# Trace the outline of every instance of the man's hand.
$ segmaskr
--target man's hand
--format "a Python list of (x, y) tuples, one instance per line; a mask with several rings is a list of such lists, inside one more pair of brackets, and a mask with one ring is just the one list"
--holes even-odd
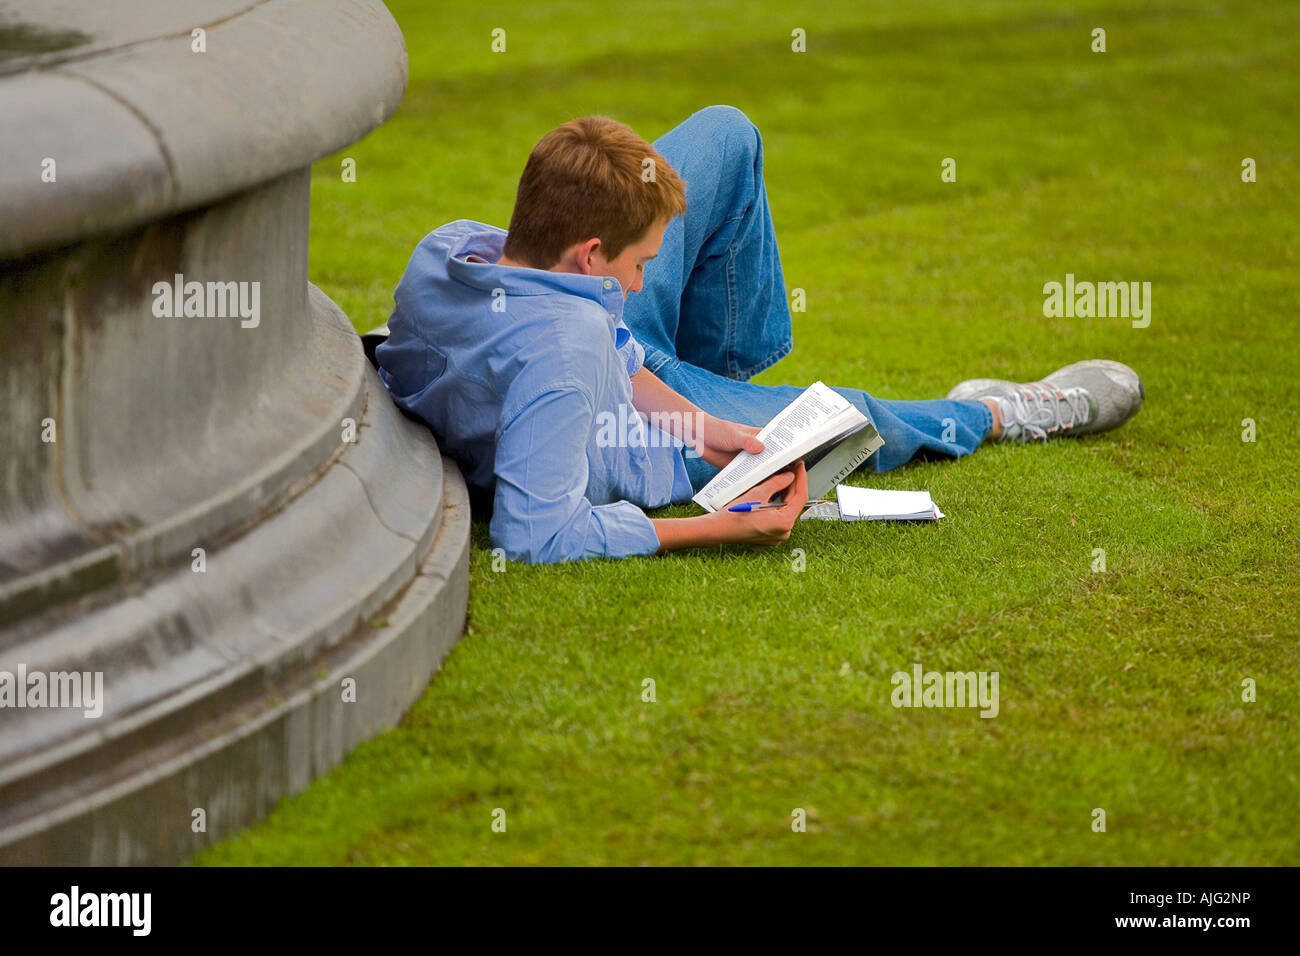
[(702, 459), (718, 468), (725, 467), (741, 450), (757, 454), (763, 451), (763, 444), (756, 436), (761, 429), (721, 419), (702, 413), (702, 436), (691, 436), (691, 443)]
[[(788, 539), (808, 497), (807, 475), (803, 461), (798, 461), (793, 471), (779, 472), (735, 499), (712, 516), (725, 523), (723, 533), (728, 541), (767, 546), (776, 545)], [(779, 508), (748, 512), (731, 512), (727, 510), (730, 506), (749, 502), (766, 503), (784, 493), (784, 504)]]
[(661, 545), (660, 553), (692, 547), (734, 543), (768, 546), (776, 545), (788, 539), (807, 499), (808, 491), (806, 470), (801, 460), (793, 470), (777, 473), (728, 504), (752, 502), (767, 502), (784, 492), (783, 507), (749, 512), (730, 512), (725, 508), (713, 513), (697, 517), (673, 519), (651, 519)]

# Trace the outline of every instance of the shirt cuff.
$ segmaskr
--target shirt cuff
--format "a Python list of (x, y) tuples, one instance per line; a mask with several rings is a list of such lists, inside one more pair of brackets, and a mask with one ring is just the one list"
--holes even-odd
[(633, 376), (643, 367), (645, 359), (645, 351), (643, 346), (638, 342), (634, 336), (630, 336), (628, 341), (623, 348), (629, 377)]
[(605, 543), (605, 557), (620, 558), (638, 555), (654, 555), (659, 549), (660, 543), (651, 521), (642, 510), (630, 502), (623, 501), (594, 507), (591, 512), (601, 526)]

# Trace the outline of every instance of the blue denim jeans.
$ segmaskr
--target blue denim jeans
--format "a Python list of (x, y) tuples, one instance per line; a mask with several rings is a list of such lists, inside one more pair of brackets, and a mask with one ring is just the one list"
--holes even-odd
[[(669, 224), (657, 258), (647, 267), (641, 292), (628, 296), (622, 318), (647, 351), (644, 366), (707, 413), (750, 425), (764, 425), (802, 391), (802, 387), (760, 385), (747, 380), (789, 354), (792, 348), (792, 323), (762, 171), (762, 137), (743, 112), (729, 106), (713, 106), (700, 110), (656, 141), (654, 146), (687, 183), (687, 212)], [(978, 448), (993, 423), (988, 406), (978, 401), (893, 401), (877, 399), (857, 388), (833, 387), (871, 419), (886, 443), (865, 463), (878, 472), (890, 471), (922, 453), (957, 458)], [(692, 484), (698, 491), (718, 470), (698, 458), (686, 459)]]

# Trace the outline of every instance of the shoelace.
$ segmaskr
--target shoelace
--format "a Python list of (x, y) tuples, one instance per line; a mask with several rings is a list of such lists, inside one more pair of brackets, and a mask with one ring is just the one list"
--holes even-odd
[[(1061, 390), (1052, 388), (1042, 381), (1022, 385), (1009, 397), (1000, 400), (1005, 435), (1023, 440), (1024, 434), (1036, 440), (1046, 440), (1051, 434), (1087, 423), (1091, 416), (1091, 409), (1085, 389), (1078, 387)], [(1020, 433), (1011, 434), (1011, 427), (1019, 425)], [(1068, 411), (1068, 421), (1062, 410)]]

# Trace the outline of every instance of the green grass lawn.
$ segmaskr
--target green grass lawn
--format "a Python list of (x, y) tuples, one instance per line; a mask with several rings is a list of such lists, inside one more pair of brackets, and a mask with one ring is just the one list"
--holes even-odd
[[(1295, 462), (1300, 451), (1296, 161), (1300, 142), (1300, 8), (1296, 4), (945, 2), (872, 4), (642, 2), (497, 4), (488, 11), (404, 0), (390, 3), (410, 50), (411, 84), (395, 117), (363, 142), (317, 164), (313, 176), (311, 276), (364, 329), (388, 318), (392, 290), (418, 240), (457, 217), (507, 225), (522, 162), (541, 134), (578, 114), (614, 115), (651, 140), (700, 107), (721, 102), (742, 108), (763, 132), (767, 180), (788, 286), (806, 290), (807, 312), (795, 315), (795, 352), (759, 381), (856, 385), (884, 398), (936, 398), (966, 376), (1037, 378), (1077, 358), (1108, 357), (1132, 364), (1145, 378), (1146, 408), (1119, 432), (1040, 446), (991, 446), (959, 462), (915, 464), (882, 477), (859, 472), (854, 483), (931, 491), (947, 518), (928, 526), (802, 523), (785, 547), (494, 571), (485, 527), (475, 527), (468, 632), (400, 726), (368, 743), (261, 824), (199, 855), (201, 864), (1299, 864), (1300, 555)], [(1001, 713), (987, 720), (971, 709), (894, 709), (890, 676), (917, 661), (930, 671), (998, 671)], [(1151, 281), (1153, 306), (1148, 329), (1121, 318), (1045, 319), (1042, 286), (1071, 272), (1079, 279)], [(357, 159), (357, 183), (340, 182), (341, 157)], [(492, 28), (507, 30), (507, 53), (489, 52)], [(1107, 30), (1107, 53), (1090, 52), (1092, 28)], [(957, 182), (940, 182), (943, 158), (957, 159)], [(1258, 183), (1241, 182), (1242, 158), (1256, 160)], [(807, 53), (790, 52), (794, 28), (807, 30)], [(807, 810), (807, 833), (792, 832), (794, 808)], [(1106, 833), (1093, 832), (1093, 808), (1107, 811)], [(642, 702), (643, 679), (654, 679), (657, 703)], [(507, 832), (492, 831), (493, 809), (505, 809)], [(1256, 681), (1257, 701), (1242, 702), (1243, 679)], [(1241, 440), (1245, 418), (1256, 422), (1257, 441)]]

